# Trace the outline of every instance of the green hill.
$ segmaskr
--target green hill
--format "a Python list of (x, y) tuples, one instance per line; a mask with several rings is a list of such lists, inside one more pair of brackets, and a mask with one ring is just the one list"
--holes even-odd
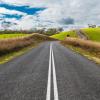
[(93, 41), (97, 41), (100, 42), (100, 28), (84, 28), (86, 29), (81, 29), (84, 33), (84, 34), (88, 36), (89, 39)]
[[(83, 28), (85, 29), (81, 29), (84, 33), (89, 39), (90, 40), (100, 42), (100, 28)], [(50, 37), (57, 39), (62, 40), (63, 40), (68, 36), (66, 35), (70, 35), (70, 37), (77, 37), (77, 35), (75, 31), (73, 30), (74, 31), (62, 32), (58, 34), (56, 34)]]
[(73, 37), (77, 37), (76, 33), (73, 31), (69, 31), (67, 32), (62, 32), (58, 34), (56, 34), (50, 37), (57, 39), (62, 40), (63, 40), (68, 36)]

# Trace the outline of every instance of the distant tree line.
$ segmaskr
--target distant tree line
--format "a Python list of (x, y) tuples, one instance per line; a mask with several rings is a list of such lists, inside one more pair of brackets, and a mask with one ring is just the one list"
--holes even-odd
[(50, 28), (46, 29), (46, 28), (39, 29), (33, 28), (35, 29), (27, 30), (4, 30), (0, 31), (0, 34), (12, 34), (10, 33), (17, 34), (24, 34), (22, 33), (27, 34), (37, 33), (50, 36), (58, 33), (63, 31), (63, 28)]
[(91, 28), (96, 28), (96, 27), (100, 28), (100, 26), (98, 26), (94, 24), (88, 24), (88, 27)]
[(98, 27), (94, 24), (88, 24), (89, 28), (95, 28)]
[(19, 31), (17, 30), (13, 31), (15, 30), (2, 30), (4, 31), (0, 31), (0, 34), (31, 34), (33, 32), (24, 30)]
[(61, 32), (63, 31), (63, 28), (51, 28), (47, 29), (43, 28), (44, 29), (37, 30), (37, 34), (38, 33), (50, 36)]

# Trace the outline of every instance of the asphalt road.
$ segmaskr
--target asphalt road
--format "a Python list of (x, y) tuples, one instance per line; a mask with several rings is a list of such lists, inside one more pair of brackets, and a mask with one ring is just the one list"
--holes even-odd
[(47, 42), (42, 44), (38, 47), (33, 49), (25, 55), (18, 57), (7, 63), (2, 65), (0, 65), (0, 100), (100, 100), (100, 66), (95, 64), (84, 57), (64, 47), (57, 42)]

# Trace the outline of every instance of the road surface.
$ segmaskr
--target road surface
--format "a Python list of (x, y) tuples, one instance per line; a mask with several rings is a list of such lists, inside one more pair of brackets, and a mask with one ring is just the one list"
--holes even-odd
[(100, 100), (100, 66), (95, 64), (84, 57), (64, 47), (57, 42), (47, 42), (42, 44), (38, 47), (33, 49), (25, 55), (18, 57), (7, 63), (2, 65), (0, 65), (0, 100)]

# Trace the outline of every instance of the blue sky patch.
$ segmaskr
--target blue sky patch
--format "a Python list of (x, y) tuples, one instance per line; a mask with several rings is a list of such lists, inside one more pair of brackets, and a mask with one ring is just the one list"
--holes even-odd
[(15, 10), (26, 13), (29, 15), (33, 15), (37, 13), (39, 11), (45, 10), (46, 8), (41, 7), (43, 8), (31, 8), (28, 6), (19, 6), (11, 5), (2, 3), (1, 2), (0, 7), (3, 7), (10, 10)]

